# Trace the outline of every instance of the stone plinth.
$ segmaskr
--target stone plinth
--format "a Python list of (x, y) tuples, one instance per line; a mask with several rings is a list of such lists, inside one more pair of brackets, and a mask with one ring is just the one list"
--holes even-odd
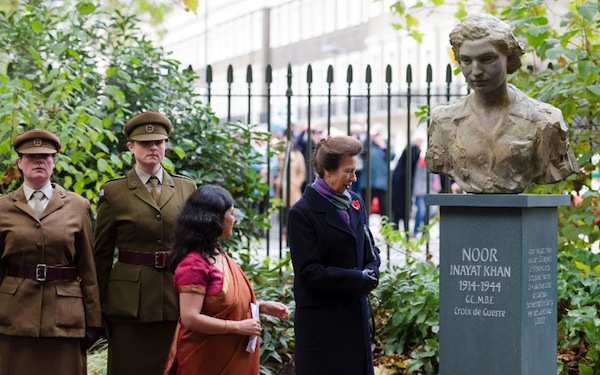
[(427, 204), (440, 206), (440, 375), (484, 374), (489, 375), (544, 375), (557, 374), (557, 312), (557, 207), (570, 205), (569, 195), (451, 194), (427, 195)]

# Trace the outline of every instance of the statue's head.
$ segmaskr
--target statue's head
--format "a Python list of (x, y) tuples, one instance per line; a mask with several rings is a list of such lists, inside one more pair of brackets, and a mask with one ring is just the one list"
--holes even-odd
[(489, 14), (483, 14), (477, 13), (466, 16), (450, 33), (450, 40), (456, 59), (458, 60), (460, 48), (465, 40), (471, 40), (486, 39), (503, 53), (507, 58), (507, 73), (512, 73), (519, 69), (521, 65), (521, 57), (525, 52), (523, 46), (514, 36), (508, 24)]

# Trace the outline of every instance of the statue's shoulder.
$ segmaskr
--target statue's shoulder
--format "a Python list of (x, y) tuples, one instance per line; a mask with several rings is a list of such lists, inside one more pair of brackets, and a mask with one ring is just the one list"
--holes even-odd
[(432, 121), (442, 121), (454, 118), (458, 115), (463, 112), (467, 103), (468, 96), (466, 96), (454, 101), (444, 104), (439, 105), (433, 108), (431, 112), (431, 117)]
[(522, 91), (510, 84), (509, 83), (509, 88), (513, 90), (515, 97), (514, 104), (511, 109), (511, 115), (515, 116), (519, 116), (533, 122), (552, 123), (563, 122), (563, 116), (561, 110), (550, 104), (538, 100), (527, 95)]

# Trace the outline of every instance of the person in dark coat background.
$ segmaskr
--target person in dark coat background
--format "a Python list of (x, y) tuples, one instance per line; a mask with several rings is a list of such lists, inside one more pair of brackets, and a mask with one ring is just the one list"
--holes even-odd
[(314, 169), (318, 176), (314, 183), (307, 186), (302, 197), (290, 210), (288, 225), (288, 234), (294, 274), (294, 294), (296, 306), (294, 322), (295, 338), (295, 363), (297, 375), (333, 374), (362, 375), (374, 373), (371, 345), (372, 329), (369, 324), (369, 314), (368, 293), (378, 285), (380, 257), (367, 224), (367, 218), (364, 201), (349, 188), (355, 180), (356, 156), (362, 152), (362, 143), (352, 136), (337, 136), (321, 140), (316, 147), (313, 160)]
[(404, 225), (404, 231), (408, 233), (409, 227), (409, 223), (410, 217), (406, 217), (406, 211), (407, 203), (412, 209), (412, 192), (414, 184), (414, 175), (421, 150), (421, 146), (424, 141), (420, 138), (416, 138), (410, 146), (410, 154), (411, 192), (408, 202), (406, 198), (406, 180), (407, 176), (406, 165), (408, 146), (404, 150), (392, 173), (392, 209), (391, 222), (398, 226), (399, 221), (402, 220)]
[[(371, 140), (369, 150), (370, 158), (368, 156), (370, 173), (370, 179), (371, 197), (378, 199), (380, 208), (378, 213), (381, 215), (388, 215), (387, 208), (387, 192), (388, 188), (387, 183), (390, 170), (388, 160), (387, 140), (384, 132), (384, 128), (382, 124), (375, 124), (371, 130)], [(362, 176), (358, 182), (363, 199), (367, 198), (367, 174), (362, 172)], [(390, 159), (395, 158), (395, 153), (391, 149)], [(367, 160), (367, 154), (363, 157)]]

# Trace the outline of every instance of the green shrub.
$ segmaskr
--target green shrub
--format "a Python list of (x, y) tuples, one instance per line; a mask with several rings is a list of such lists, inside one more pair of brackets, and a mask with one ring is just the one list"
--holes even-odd
[(558, 327), (559, 363), (561, 374), (572, 374), (576, 370), (583, 375), (600, 374), (600, 260), (596, 254), (584, 249), (563, 252), (559, 255), (558, 276)]
[(291, 261), (288, 254), (287, 258), (280, 260), (274, 260), (267, 257), (261, 264), (254, 264), (249, 261), (242, 262), (244, 271), (253, 285), (258, 300), (282, 302), (287, 305), (290, 310), (290, 317), (285, 321), (263, 314), (261, 318), (263, 331), (261, 337), (261, 374), (269, 375), (273, 373), (274, 367), (280, 364), (284, 364), (293, 360), (294, 338), (293, 324), (294, 300), (292, 291), (293, 285), (293, 272), (291, 266)]
[(377, 352), (376, 364), (390, 368), (405, 374), (421, 370), (431, 373), (437, 370), (439, 360), (437, 335), (439, 331), (439, 271), (437, 266), (425, 260), (417, 260), (415, 256), (429, 239), (429, 231), (438, 219), (434, 218), (419, 239), (411, 239), (410, 234), (397, 231), (385, 217), (382, 221), (381, 231), (386, 242), (385, 246), (391, 246), (393, 251), (403, 250), (406, 261), (404, 265), (394, 265), (382, 271), (379, 286), (373, 291), (372, 306), (376, 312), (376, 334), (382, 346)]

